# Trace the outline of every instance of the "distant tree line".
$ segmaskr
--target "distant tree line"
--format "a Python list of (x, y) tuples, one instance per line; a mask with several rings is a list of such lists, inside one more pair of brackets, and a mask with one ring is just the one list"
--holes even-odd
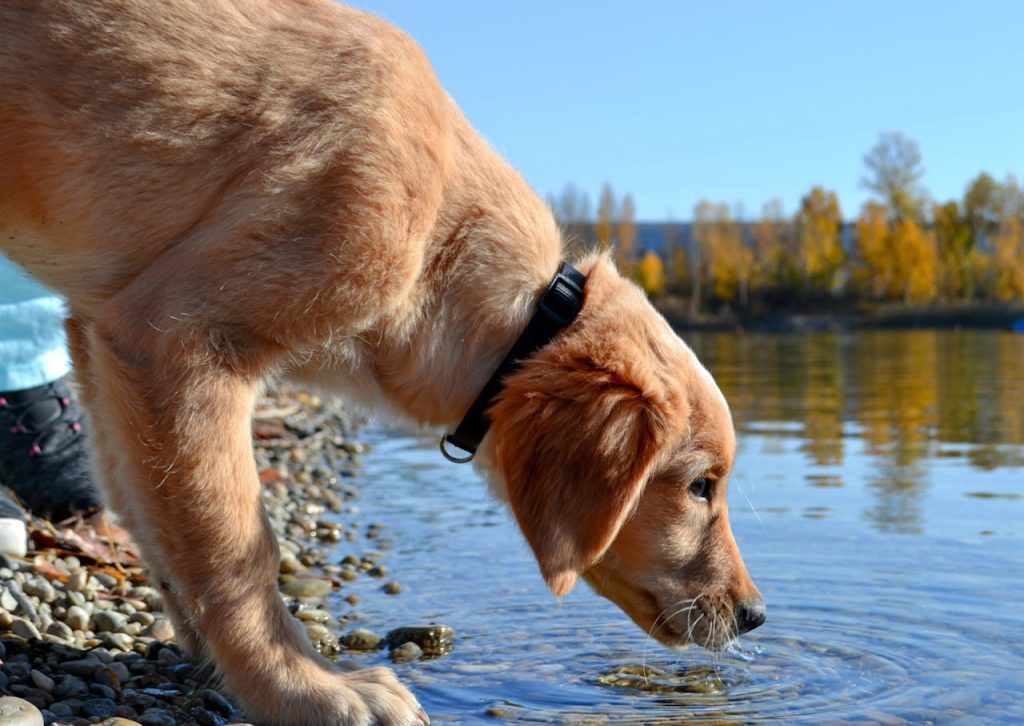
[(724, 308), (758, 310), (811, 308), (826, 302), (853, 303), (895, 301), (918, 304), (961, 301), (1024, 301), (1024, 190), (1012, 174), (1001, 182), (984, 172), (967, 184), (962, 200), (932, 201), (922, 186), (923, 166), (918, 144), (899, 133), (887, 133), (864, 155), (865, 173), (861, 183), (874, 194), (853, 223), (844, 223), (837, 193), (816, 185), (802, 199), (795, 215), (787, 216), (779, 199), (768, 201), (757, 219), (745, 219), (729, 205), (703, 200), (696, 205), (686, 242), (680, 241), (680, 225), (666, 223), (661, 252), (638, 249), (635, 203), (630, 193), (618, 200), (609, 184), (603, 186), (596, 210), (592, 210), (588, 195), (571, 185), (548, 200), (571, 248), (610, 250), (622, 272), (637, 281), (653, 297), (671, 294), (689, 298), (693, 313)]

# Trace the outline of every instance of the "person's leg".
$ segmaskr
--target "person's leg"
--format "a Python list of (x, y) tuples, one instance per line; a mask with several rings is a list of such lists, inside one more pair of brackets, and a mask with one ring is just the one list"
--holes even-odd
[(70, 370), (63, 325), (65, 307), (61, 299), (32, 279), (6, 257), (0, 256), (0, 483), (10, 488), (33, 513), (60, 521), (73, 514), (91, 512), (102, 505), (93, 483), (82, 428), (82, 414), (65, 379)]

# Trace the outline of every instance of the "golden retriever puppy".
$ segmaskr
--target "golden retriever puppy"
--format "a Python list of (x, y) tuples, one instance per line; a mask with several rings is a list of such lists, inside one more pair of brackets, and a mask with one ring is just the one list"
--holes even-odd
[[(8, 255), (69, 299), (71, 352), (93, 424), (97, 464), (112, 503), (141, 544), (175, 620), (178, 637), (195, 655), (211, 657), (253, 721), (263, 724), (405, 724), (426, 720), (416, 700), (385, 668), (342, 673), (314, 652), (276, 593), (277, 547), (261, 505), (250, 439), (250, 414), (261, 383), (268, 375), (293, 374), (425, 423), (450, 427), (458, 422), (530, 319), (563, 254), (553, 217), (520, 177), (480, 139), (438, 83), (423, 53), (407, 36), (377, 18), (322, 0), (0, 0), (0, 242)], [(724, 490), (736, 447), (728, 408), (712, 379), (633, 285), (621, 278), (606, 257), (590, 257), (577, 265), (587, 278), (581, 314), (504, 382), (478, 457), (510, 504), (554, 594), (567, 593), (581, 575), (665, 643), (717, 647), (763, 620), (763, 606), (729, 531)]]

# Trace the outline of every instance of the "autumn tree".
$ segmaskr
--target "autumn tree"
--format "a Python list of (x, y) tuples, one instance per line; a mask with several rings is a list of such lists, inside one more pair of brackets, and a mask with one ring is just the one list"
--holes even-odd
[(752, 234), (754, 243), (755, 265), (752, 280), (752, 288), (779, 288), (788, 287), (792, 281), (796, 267), (794, 256), (794, 237), (790, 220), (786, 218), (782, 201), (776, 198), (764, 204), (760, 218), (753, 225)]
[(744, 306), (747, 302), (750, 278), (753, 268), (753, 252), (743, 239), (741, 227), (733, 218), (727, 204), (715, 204), (703, 199), (696, 207), (693, 233), (696, 244), (695, 254), (696, 260), (694, 279), (695, 296), (699, 296), (702, 291), (707, 295), (706, 285), (710, 285), (711, 296), (724, 301), (738, 301)]
[(875, 193), (887, 208), (890, 219), (895, 222), (908, 219), (921, 219), (927, 196), (921, 184), (924, 171), (921, 154), (917, 143), (898, 132), (881, 134), (878, 141), (863, 158), (866, 169), (866, 173), (861, 182), (863, 186)]
[(708, 271), (714, 256), (716, 235), (717, 206), (708, 200), (701, 200), (694, 209), (694, 220), (692, 228), (692, 235), (694, 240), (693, 257), (691, 261), (691, 285), (692, 289), (691, 304), (691, 314), (699, 313), (703, 303), (703, 299), (706, 294)]
[(914, 219), (906, 219), (895, 223), (892, 234), (892, 249), (895, 260), (892, 292), (899, 296), (906, 302), (924, 303), (933, 301), (937, 295), (939, 263), (934, 238), (931, 232), (924, 230)]
[(602, 188), (598, 207), (596, 229), (596, 236), (598, 248), (602, 251), (611, 250), (614, 242), (614, 222), (617, 217), (615, 196), (610, 184), (605, 183)]
[(998, 226), (993, 247), (993, 258), (995, 274), (994, 293), (997, 299), (1005, 301), (1024, 299), (1024, 192), (1015, 178), (1011, 176), (1001, 189)]
[(891, 247), (891, 232), (886, 209), (882, 204), (868, 201), (856, 223), (859, 252), (863, 267), (857, 270), (856, 279), (862, 289), (875, 297), (882, 297), (890, 294), (893, 287), (895, 275), (895, 260)]
[(796, 218), (798, 246), (805, 293), (813, 289), (825, 292), (833, 292), (840, 285), (839, 272), (846, 257), (841, 242), (842, 219), (837, 195), (816, 185), (801, 201), (801, 206)]
[(1002, 207), (1004, 196), (1002, 186), (988, 173), (982, 172), (968, 184), (964, 194), (964, 218), (971, 231), (978, 248), (985, 249), (998, 232), (1002, 215)]
[(672, 247), (671, 255), (669, 259), (668, 284), (671, 290), (677, 294), (692, 293), (692, 265), (685, 248), (681, 246)]
[(660, 297), (665, 292), (666, 284), (666, 276), (664, 266), (660, 256), (652, 251), (648, 251), (637, 265), (634, 275), (634, 279), (645, 291), (652, 298)]
[(944, 204), (934, 204), (932, 208), (933, 231), (940, 262), (939, 292), (947, 298), (970, 298), (974, 296), (976, 263), (974, 241), (970, 227), (961, 212), (960, 206), (954, 199)]
[(631, 194), (627, 193), (619, 207), (616, 225), (616, 251), (615, 256), (618, 269), (626, 276), (632, 276), (636, 262), (637, 229), (635, 219), (636, 214), (635, 203)]

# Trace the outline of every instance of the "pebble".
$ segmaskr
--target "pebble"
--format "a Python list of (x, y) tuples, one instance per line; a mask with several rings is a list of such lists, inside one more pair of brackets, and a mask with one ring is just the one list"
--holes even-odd
[(115, 611), (108, 610), (97, 612), (94, 617), (97, 632), (103, 632), (116, 633), (122, 631), (128, 620), (128, 616)]
[(165, 709), (154, 708), (150, 708), (143, 713), (138, 719), (138, 723), (142, 726), (176, 726), (176, 720), (171, 712)]
[(0, 697), (0, 723), (4, 726), (44, 726), (43, 716), (38, 708), (24, 699), (12, 696)]
[(319, 599), (325, 597), (332, 591), (333, 587), (330, 581), (324, 579), (314, 578), (305, 578), (290, 581), (281, 586), (281, 592), (291, 597), (309, 599)]
[(382, 588), (385, 594), (392, 595), (396, 595), (402, 593), (402, 586), (398, 582), (394, 581), (390, 581)]
[(391, 650), (391, 659), (395, 662), (411, 662), (419, 660), (423, 654), (423, 650), (416, 644), (412, 642), (407, 642)]
[(36, 626), (30, 621), (20, 617), (15, 617), (10, 627), (11, 631), (15, 634), (27, 640), (34, 639), (41, 639), (42, 637)]
[(308, 622), (327, 623), (331, 618), (331, 614), (327, 611), (316, 609), (309, 610), (301, 610), (295, 614), (300, 621)]
[(307, 634), (314, 648), (324, 656), (329, 657), (336, 655), (340, 649), (338, 638), (326, 627), (318, 623), (306, 624)]
[(72, 640), (74, 636), (72, 628), (63, 622), (58, 621), (54, 621), (47, 627), (46, 632), (51, 635), (56, 636), (64, 640)]
[(90, 620), (89, 615), (83, 608), (73, 604), (68, 610), (65, 619), (65, 624), (73, 630), (82, 631), (88, 630)]
[(382, 637), (365, 628), (357, 628), (341, 637), (340, 642), (344, 647), (350, 650), (361, 651), (368, 651), (375, 650), (381, 647), (383, 639)]
[(70, 661), (66, 661), (61, 664), (61, 668), (64, 672), (79, 676), (91, 676), (100, 668), (104, 665), (94, 654), (93, 656), (82, 659)]
[(109, 717), (115, 715), (116, 703), (110, 698), (105, 698), (101, 697), (84, 701), (79, 709), (82, 716), (88, 717)]
[(406, 643), (414, 643), (422, 649), (425, 654), (435, 657), (446, 654), (452, 651), (454, 644), (454, 631), (450, 626), (437, 624), (422, 626), (410, 626), (394, 629), (388, 632), (385, 638), (386, 643), (389, 648), (394, 649)]
[[(210, 675), (181, 656), (159, 589), (149, 585), (134, 585), (101, 562), (86, 567), (78, 557), (41, 553), (48, 563), (45, 573), (34, 566), (41, 560), (0, 558), (0, 627), (16, 635), (0, 643), (0, 692), (12, 694), (37, 719), (29, 723), (55, 723), (85, 726), (87, 721), (112, 726), (169, 726), (178, 722), (218, 726), (239, 721), (237, 708), (223, 694), (205, 687)], [(367, 540), (379, 541), (380, 525), (350, 521), (359, 517), (350, 501), (359, 494), (351, 480), (359, 468), (346, 454), (363, 450), (336, 432), (347, 430), (346, 420), (327, 407), (305, 412), (289, 397), (286, 405), (296, 407), (296, 416), (282, 418), (284, 438), (256, 446), (256, 460), (264, 485), (260, 491), (281, 551), (280, 591), (318, 650), (332, 658), (340, 651), (337, 614), (323, 603), (336, 589), (338, 581), (355, 582), (365, 571), (369, 577), (388, 578), (388, 568), (380, 563), (382, 552), (354, 552), (339, 564), (338, 540), (357, 541), (364, 530)], [(367, 629), (357, 629), (342, 637), (346, 650), (379, 650), (383, 638)], [(419, 659), (424, 653), (397, 643), (398, 658)], [(384, 592), (401, 591), (399, 583), (380, 583)], [(346, 606), (345, 623), (363, 617)], [(345, 592), (347, 603), (359, 603), (359, 596)], [(1, 726), (16, 723), (0, 718)], [(331, 434), (312, 436), (328, 429)]]
[(54, 587), (44, 578), (38, 577), (27, 580), (23, 588), (24, 593), (30, 596), (36, 597), (45, 603), (51, 603), (57, 599), (57, 593)]
[(150, 625), (145, 627), (142, 633), (145, 636), (153, 638), (160, 641), (170, 641), (174, 639), (174, 631), (173, 626), (168, 618), (156, 618)]
[(9, 612), (15, 611), (18, 607), (18, 603), (9, 590), (3, 587), (0, 591), (0, 607)]
[(66, 586), (67, 590), (73, 592), (79, 592), (84, 590), (87, 582), (88, 574), (86, 570), (78, 570), (73, 572), (72, 572), (67, 581)]
[(52, 693), (55, 687), (55, 684), (54, 680), (45, 674), (37, 670), (33, 669), (30, 676), (32, 683), (38, 688), (48, 693)]

